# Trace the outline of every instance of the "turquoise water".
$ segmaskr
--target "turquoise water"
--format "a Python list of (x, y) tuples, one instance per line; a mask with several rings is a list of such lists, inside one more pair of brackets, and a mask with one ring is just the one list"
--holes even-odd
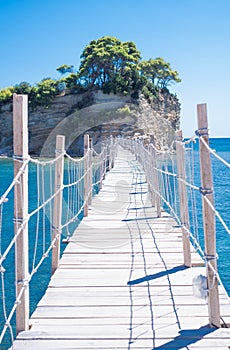
[[(215, 196), (216, 208), (221, 214), (229, 227), (230, 225), (229, 215), (230, 207), (230, 199), (229, 176), (230, 172), (228, 168), (219, 162), (216, 158), (212, 157), (214, 185), (215, 189)], [(218, 263), (219, 272), (226, 289), (230, 295), (230, 276), (228, 272), (230, 264), (228, 259), (230, 244), (230, 237), (223, 228), (217, 219), (217, 251), (219, 256)], [(44, 293), (50, 278), (51, 264), (50, 257), (44, 261), (42, 266), (32, 280), (30, 286), (30, 310), (31, 314)], [(14, 235), (13, 226), (13, 194), (8, 195), (8, 202), (4, 204), (2, 233), (0, 244), (1, 252), (3, 252)], [(5, 286), (8, 312), (12, 306), (15, 297), (14, 274), (12, 271), (12, 265), (14, 265), (14, 253), (13, 249), (3, 264), (5, 271)], [(12, 160), (6, 159), (0, 159), (0, 195), (2, 195), (13, 179), (13, 164)], [(230, 163), (230, 138), (222, 139), (210, 139), (211, 147), (216, 150), (220, 156)], [(37, 203), (36, 187), (37, 183), (36, 166), (31, 165), (29, 169), (29, 195), (30, 211), (36, 207)], [(41, 236), (38, 246), (38, 257), (42, 254), (43, 245), (48, 245), (50, 230), (50, 221), (45, 217), (40, 220), (47, 229), (47, 236)], [(35, 218), (31, 220), (29, 228), (30, 256), (30, 269), (32, 265), (33, 255), (33, 249), (35, 242), (35, 231), (36, 221)], [(199, 186), (199, 173), (198, 142), (194, 145), (195, 153), (195, 176)], [(2, 294), (0, 294), (0, 331), (4, 324), (2, 304)], [(4, 342), (0, 347), (2, 349), (7, 349), (10, 345), (10, 334), (7, 332)], [(60, 250), (64, 249), (65, 245), (63, 243)], [(199, 209), (201, 205), (198, 200)], [(71, 228), (75, 230), (75, 226)]]

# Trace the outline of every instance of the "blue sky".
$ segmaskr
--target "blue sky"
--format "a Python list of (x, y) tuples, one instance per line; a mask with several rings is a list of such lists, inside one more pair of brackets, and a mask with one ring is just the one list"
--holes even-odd
[(114, 0), (0, 0), (0, 23), (1, 43), (0, 66), (0, 88), (25, 81), (33, 84), (47, 77), (58, 78), (56, 68), (62, 64), (72, 64), (78, 69), (82, 50), (92, 39), (96, 39), (106, 35), (114, 36), (123, 41), (134, 41), (141, 53), (143, 59), (162, 57), (171, 63), (172, 68), (179, 71), (182, 82), (170, 88), (177, 94), (182, 105), (181, 124), (185, 136), (192, 136), (196, 127), (196, 104), (207, 102), (210, 130), (212, 136), (230, 136), (230, 112), (229, 108), (230, 94), (229, 86), (230, 78), (230, 0)]

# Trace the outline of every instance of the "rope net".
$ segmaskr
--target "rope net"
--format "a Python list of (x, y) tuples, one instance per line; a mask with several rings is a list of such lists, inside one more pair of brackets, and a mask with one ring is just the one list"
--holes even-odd
[[(91, 198), (99, 192), (104, 178), (114, 158), (116, 151), (116, 143), (110, 139), (102, 145), (99, 153), (93, 148), (89, 149), (82, 158), (73, 158), (65, 151), (54, 159), (44, 160), (30, 158), (23, 160), (19, 171), (0, 198), (0, 272), (1, 276), (0, 283), (0, 343), (3, 348), (8, 348), (12, 343), (16, 333), (16, 327), (15, 312), (25, 291), (30, 284), (30, 314), (34, 311), (36, 305), (44, 293), (50, 278), (52, 249), (62, 234), (61, 247), (61, 253), (64, 249), (65, 244), (73, 234), (83, 217), (85, 204), (90, 202)], [(26, 227), (28, 227), (29, 238), (28, 251), (28, 277), (21, 282), (20, 294), (16, 294), (16, 285), (20, 282), (16, 281), (15, 272), (17, 268), (15, 264), (17, 251), (16, 246), (19, 238)], [(28, 170), (29, 174), (28, 183), (28, 193), (29, 211), (22, 222), (17, 208), (24, 208), (22, 197), (17, 195), (22, 193), (23, 189), (22, 175)], [(61, 226), (56, 232), (53, 225), (54, 211), (54, 201), (61, 192), (62, 196), (62, 213)], [(63, 184), (55, 190), (55, 169), (59, 160), (64, 157), (64, 165)], [(13, 160), (9, 158), (6, 163), (7, 168), (12, 170), (10, 174), (13, 178)]]

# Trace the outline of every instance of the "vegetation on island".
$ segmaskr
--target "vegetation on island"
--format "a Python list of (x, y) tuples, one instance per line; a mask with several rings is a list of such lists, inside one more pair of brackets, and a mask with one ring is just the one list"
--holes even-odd
[(14, 86), (4, 88), (0, 90), (0, 106), (5, 103), (11, 101), (13, 93), (22, 94), (28, 94), (30, 107), (34, 109), (37, 105), (48, 107), (53, 98), (67, 89), (72, 93), (82, 93), (88, 91), (99, 89), (106, 93), (111, 93), (127, 95), (129, 94), (134, 98), (138, 98), (141, 92), (149, 102), (156, 97), (160, 91), (167, 91), (171, 84), (180, 82), (179, 74), (176, 70), (172, 70), (170, 64), (160, 57), (153, 59), (145, 60), (141, 60), (141, 55), (134, 42), (123, 42), (114, 37), (109, 36), (105, 36), (99, 39), (91, 41), (84, 49), (82, 53), (79, 69), (75, 70), (73, 65), (64, 64), (56, 69), (60, 74), (60, 78), (56, 79), (46, 78), (32, 86), (27, 82), (22, 82)]

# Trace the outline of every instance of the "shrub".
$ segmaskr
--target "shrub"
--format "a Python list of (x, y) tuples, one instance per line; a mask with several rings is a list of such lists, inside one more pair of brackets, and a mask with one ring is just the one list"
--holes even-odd
[(7, 87), (0, 90), (0, 104), (6, 103), (11, 101), (14, 90), (15, 89), (11, 86), (9, 87)]

